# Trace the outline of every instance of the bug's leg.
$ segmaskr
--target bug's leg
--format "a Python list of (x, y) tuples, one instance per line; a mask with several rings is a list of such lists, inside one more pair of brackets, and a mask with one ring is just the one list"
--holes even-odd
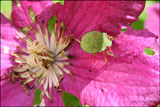
[(75, 40), (76, 42), (81, 43), (81, 41), (77, 39), (73, 38), (72, 40)]
[(109, 40), (113, 41), (115, 38), (116, 37), (111, 36), (110, 35)]
[(105, 60), (107, 64), (108, 64), (108, 63), (107, 59), (105, 55), (106, 55), (105, 52), (106, 51), (103, 51), (104, 57)]
[(79, 43), (81, 43), (81, 41), (77, 39), (74, 39)]
[(113, 56), (115, 60), (115, 55), (113, 53), (111, 49), (111, 47), (107, 47), (111, 53), (110, 54), (106, 48), (106, 51), (107, 55)]
[[(80, 40), (73, 38), (72, 39), (73, 42), (74, 40), (80, 44), (82, 42)], [(70, 42), (69, 46), (73, 46), (75, 45), (70, 43), (72, 42)]]

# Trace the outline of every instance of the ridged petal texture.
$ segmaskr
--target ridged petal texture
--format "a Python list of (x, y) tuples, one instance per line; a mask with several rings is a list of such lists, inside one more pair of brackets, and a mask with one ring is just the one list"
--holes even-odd
[(53, 15), (54, 13), (54, 7), (52, 1), (42, 1), (44, 0), (36, 1), (32, 1), (22, 0), (24, 1), (15, 2), (17, 1), (12, 1), (12, 14), (11, 16), (13, 20), (13, 22), (17, 27), (21, 28), (31, 26), (31, 24), (34, 22), (32, 22), (30, 17), (29, 14), (29, 8), (33, 8), (32, 9), (36, 16), (37, 15), (43, 14), (40, 16), (44, 19), (43, 20), (47, 22)]
[(133, 23), (132, 22), (137, 20), (138, 17), (144, 8), (145, 2), (146, 1), (66, 1), (64, 4), (64, 6), (59, 6), (58, 12), (58, 19), (62, 20), (64, 22), (68, 29), (70, 29), (74, 33), (77, 38), (77, 36), (81, 36), (85, 33), (92, 30), (97, 30), (105, 32), (109, 34), (109, 35), (116, 36), (120, 33), (121, 29), (127, 27), (129, 23)]

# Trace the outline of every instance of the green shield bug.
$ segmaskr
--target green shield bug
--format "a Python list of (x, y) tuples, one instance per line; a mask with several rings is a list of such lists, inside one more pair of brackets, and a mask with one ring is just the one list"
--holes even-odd
[[(115, 56), (114, 55), (109, 53), (107, 49), (108, 46), (111, 52), (111, 49), (112, 43), (111, 39), (109, 39), (106, 33), (104, 33), (96, 31), (92, 31), (87, 33), (82, 37), (82, 39), (80, 44), (82, 49), (83, 50), (88, 53), (93, 53), (104, 52), (104, 57), (105, 55), (105, 51), (106, 49), (106, 53), (111, 56)], [(105, 59), (107, 63), (107, 59), (105, 57)]]
[(92, 31), (87, 33), (82, 37), (81, 43), (81, 47), (85, 52), (90, 53), (94, 53), (101, 52), (105, 50), (107, 46), (111, 46), (112, 45), (112, 41), (109, 40), (106, 34), (107, 33), (103, 33), (96, 31)]

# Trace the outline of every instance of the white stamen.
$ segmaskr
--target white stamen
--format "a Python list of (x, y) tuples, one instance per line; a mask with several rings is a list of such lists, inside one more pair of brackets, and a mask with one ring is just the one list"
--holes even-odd
[(46, 90), (48, 85), (49, 75), (48, 75), (45, 80), (44, 86), (44, 90)]
[(57, 77), (55, 71), (50, 72), (52, 73), (52, 80), (55, 87), (58, 87), (59, 86), (59, 82)]
[(60, 68), (56, 65), (54, 65), (54, 69), (58, 76), (62, 76), (63, 75), (63, 71), (62, 73), (61, 69), (58, 69)]
[(21, 74), (21, 77), (24, 78), (29, 78), (29, 76), (30, 76), (28, 72), (25, 72)]
[(39, 106), (42, 107), (40, 106), (44, 107), (45, 105), (45, 101), (43, 97), (41, 100), (41, 102)]
[(37, 23), (37, 27), (38, 31), (36, 31), (36, 40), (44, 44), (45, 44), (43, 34), (41, 29), (39, 25)]
[(49, 41), (47, 29), (45, 26), (44, 31), (45, 29), (44, 33), (45, 31), (44, 37), (46, 45), (48, 48), (49, 49), (50, 48), (49, 45)]
[(55, 64), (62, 68), (64, 68), (64, 64), (61, 62), (55, 62)]
[(64, 68), (63, 67), (63, 71), (67, 73), (68, 74), (72, 73), (68, 70), (69, 69)]
[(54, 36), (52, 32), (50, 43), (50, 47), (51, 51), (55, 54), (56, 45), (56, 41), (55, 34)]
[(66, 56), (65, 56), (58, 58), (56, 56), (56, 60), (65, 60), (70, 59)]
[(34, 78), (30, 78), (28, 79), (23, 83), (24, 85), (32, 81), (33, 79)]
[(49, 72), (49, 88), (52, 88), (52, 77), (51, 74), (52, 76), (51, 72), (53, 71)]

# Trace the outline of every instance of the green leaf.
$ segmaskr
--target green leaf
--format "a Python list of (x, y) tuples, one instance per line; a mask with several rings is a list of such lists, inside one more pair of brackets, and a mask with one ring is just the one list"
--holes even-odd
[(136, 30), (140, 30), (144, 29), (144, 20), (139, 19), (137, 22), (134, 22), (130, 25)]
[(89, 105), (85, 105), (84, 107), (89, 107)]
[(150, 48), (148, 46), (146, 49), (145, 47), (144, 53), (148, 55), (152, 56), (156, 53)]
[(60, 3), (63, 5), (64, 5), (64, 0), (53, 0), (51, 1), (55, 4), (59, 2)]
[(4, 14), (3, 15), (9, 19), (11, 19), (11, 17), (12, 5), (11, 0), (7, 1), (3, 0), (5, 1), (1, 0), (3, 1), (0, 1), (1, 5), (1, 11), (0, 12)]
[(123, 32), (127, 31), (127, 29), (122, 29), (122, 33)]
[(64, 106), (75, 106), (82, 107), (81, 103), (80, 105), (80, 100), (75, 96), (72, 94), (68, 94), (67, 92), (63, 91), (62, 97), (63, 97)]
[(92, 31), (87, 33), (82, 37), (81, 43), (81, 47), (85, 52), (90, 53), (94, 53), (101, 52), (105, 50), (107, 46), (111, 46), (112, 45), (112, 41), (109, 40), (106, 34), (107, 33), (103, 33), (96, 31)]
[(39, 89), (37, 89), (34, 94), (34, 105), (39, 105), (41, 101), (40, 94), (41, 96), (41, 90)]
[(58, 17), (54, 16), (49, 20), (48, 25), (49, 23), (48, 27), (50, 35), (52, 34), (53, 28), (53, 23), (56, 23), (57, 19), (57, 18)]

